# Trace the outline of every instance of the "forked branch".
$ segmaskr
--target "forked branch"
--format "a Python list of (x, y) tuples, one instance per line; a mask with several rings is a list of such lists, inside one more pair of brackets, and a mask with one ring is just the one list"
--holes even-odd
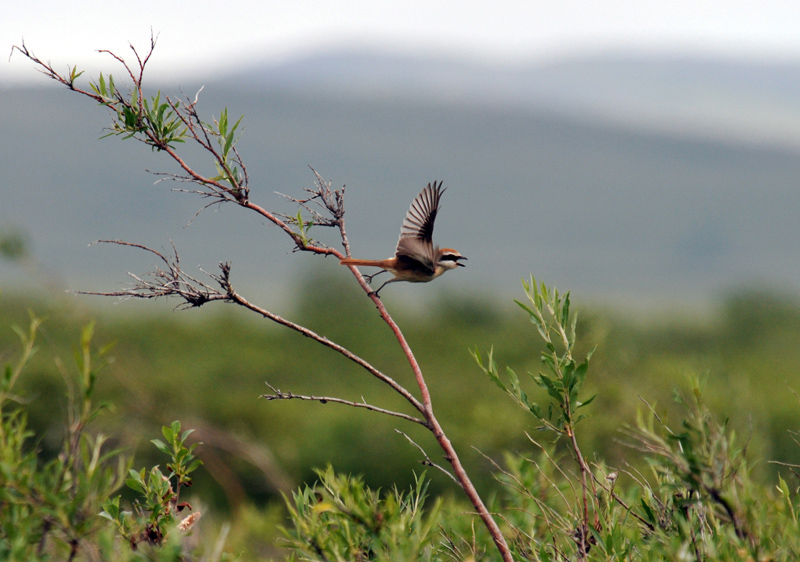
[[(112, 124), (108, 134), (132, 138), (168, 155), (183, 171), (178, 174), (159, 174), (161, 178), (194, 185), (194, 189), (178, 189), (210, 200), (201, 210), (217, 203), (233, 203), (257, 213), (291, 238), (295, 250), (342, 258), (351, 254), (344, 224), (344, 190), (331, 190), (331, 184), (315, 172), (316, 182), (304, 198), (288, 197), (301, 208), (295, 217), (271, 212), (251, 200), (248, 174), (236, 146), (241, 119), (231, 124), (225, 110), (211, 124), (202, 120), (197, 109), (198, 96), (183, 101), (166, 96), (146, 96), (142, 87), (144, 71), (155, 46), (155, 38), (151, 36), (150, 48), (143, 57), (133, 48), (137, 63), (133, 68), (121, 57), (109, 51), (104, 51), (122, 65), (132, 85), (127, 95), (119, 89), (111, 76), (102, 76), (86, 90), (78, 87), (75, 80), (82, 74), (73, 67), (65, 77), (56, 72), (50, 63), (38, 58), (24, 45), (12, 48), (32, 61), (40, 72), (111, 110)], [(512, 562), (511, 552), (500, 529), (478, 494), (452, 445), (434, 414), (431, 397), (418, 362), (399, 327), (356, 267), (350, 268), (358, 283), (375, 305), (380, 315), (395, 336), (413, 372), (420, 394), (420, 400), (401, 385), (352, 352), (320, 335), (250, 302), (234, 289), (230, 280), (230, 264), (220, 263), (220, 274), (211, 275), (219, 289), (186, 274), (181, 268), (176, 250), (170, 259), (162, 253), (138, 244), (116, 241), (105, 242), (138, 248), (156, 255), (163, 265), (145, 276), (131, 275), (135, 283), (126, 290), (91, 294), (129, 298), (178, 297), (186, 307), (195, 307), (217, 300), (236, 304), (306, 336), (348, 358), (402, 396), (423, 418), (418, 418), (370, 405), (342, 400), (275, 392), (269, 399), (325, 400), (367, 409), (401, 418), (423, 425), (432, 432), (453, 469), (453, 474), (489, 531), (504, 561)], [(217, 173), (213, 176), (203, 175), (179, 154), (176, 146), (187, 141), (199, 145), (212, 157)], [(344, 253), (311, 238), (309, 230), (320, 226), (337, 228)]]
[(74, 291), (79, 294), (120, 297), (124, 299), (130, 298), (153, 299), (164, 297), (177, 297), (183, 302), (177, 306), (183, 308), (198, 307), (208, 302), (216, 300), (227, 300), (227, 295), (215, 288), (187, 274), (181, 269), (179, 255), (173, 244), (173, 256), (169, 258), (160, 252), (140, 244), (117, 240), (99, 240), (92, 244), (106, 243), (136, 248), (150, 253), (158, 257), (163, 265), (146, 274), (141, 276), (129, 272), (128, 274), (134, 281), (133, 285), (119, 291), (105, 292)]

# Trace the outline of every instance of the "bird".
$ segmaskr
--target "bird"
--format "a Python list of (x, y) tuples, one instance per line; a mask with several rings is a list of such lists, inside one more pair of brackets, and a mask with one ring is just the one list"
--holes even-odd
[(441, 181), (430, 183), (415, 197), (403, 222), (394, 257), (382, 260), (369, 260), (346, 258), (340, 259), (340, 264), (348, 266), (356, 266), (377, 267), (383, 270), (366, 278), (371, 283), (374, 277), (386, 271), (391, 273), (395, 276), (384, 283), (373, 293), (377, 296), (380, 290), (389, 283), (401, 281), (416, 283), (430, 282), (450, 270), (459, 267), (465, 267), (461, 260), (468, 260), (455, 249), (434, 247), (432, 240), (433, 230), (441, 196), (444, 191)]

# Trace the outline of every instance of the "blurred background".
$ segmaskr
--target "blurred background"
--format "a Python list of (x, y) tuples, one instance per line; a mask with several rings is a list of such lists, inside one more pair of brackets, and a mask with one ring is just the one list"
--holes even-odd
[[(467, 349), (495, 347), (496, 358), (523, 373), (539, 369), (533, 328), (511, 301), (522, 296), (520, 280), (532, 274), (573, 294), (585, 350), (598, 346), (589, 389), (600, 393), (584, 426), (586, 449), (619, 464), (627, 454), (619, 428), (634, 422), (640, 396), (668, 411), (672, 389), (693, 372), (707, 377), (710, 401), (740, 429), (755, 458), (799, 462), (800, 455), (789, 431), (798, 428), (800, 305), (800, 220), (800, 8), (781, 1), (681, 2), (322, 2), (156, 3), (20, 2), (3, 9), (0, 45), (22, 44), (63, 71), (71, 64), (87, 71), (83, 85), (100, 71), (124, 79), (120, 66), (99, 48), (131, 58), (128, 42), (144, 53), (152, 30), (159, 41), (148, 68), (150, 92), (193, 97), (200, 88), (201, 115), (210, 121), (224, 107), (246, 127), (238, 145), (248, 167), (253, 199), (267, 209), (292, 210), (276, 192), (297, 196), (314, 183), (310, 165), (337, 188), (346, 185), (347, 228), (354, 254), (368, 259), (391, 256), (407, 206), (426, 183), (442, 179), (446, 187), (434, 240), (468, 255), (467, 266), (429, 285), (392, 284), (381, 294), (416, 347), (443, 421), (485, 490), (492, 486), (490, 464), (472, 446), (498, 460), (503, 450), (526, 450), (533, 421), (516, 411), (475, 366)], [(64, 292), (68, 290), (113, 290), (126, 284), (127, 272), (144, 273), (156, 265), (149, 256), (122, 247), (90, 246), (96, 239), (122, 239), (162, 249), (174, 242), (188, 272), (213, 271), (219, 261), (233, 261), (233, 282), (249, 299), (349, 346), (407, 385), (413, 382), (387, 332), (347, 271), (331, 259), (295, 254), (287, 237), (237, 208), (211, 208), (190, 221), (204, 202), (155, 182), (152, 171), (174, 171), (172, 163), (131, 140), (99, 139), (110, 122), (105, 110), (47, 80), (18, 52), (0, 65), (0, 289), (0, 342), (6, 358), (14, 355), (13, 325), (25, 325), (28, 310), (45, 317), (44, 348), (29, 382), (33, 422), (55, 437), (63, 420), (64, 380), (52, 357), (68, 358), (83, 322), (98, 319), (98, 343), (118, 342), (100, 388), (118, 409), (100, 422), (142, 456), (161, 425), (180, 417), (185, 427), (197, 427), (207, 470), (197, 491), (222, 507), (270, 500), (330, 461), (339, 470), (365, 474), (372, 484), (408, 483), (418, 466), (419, 453), (393, 430), (398, 422), (329, 405), (261, 402), (265, 379), (284, 390), (370, 400), (388, 407), (403, 407), (362, 373), (325, 350), (224, 304), (175, 313), (175, 303), (113, 302)], [(201, 153), (186, 149), (193, 166), (208, 170)], [(427, 437), (404, 428), (435, 455)], [(329, 232), (310, 232), (333, 245)]]

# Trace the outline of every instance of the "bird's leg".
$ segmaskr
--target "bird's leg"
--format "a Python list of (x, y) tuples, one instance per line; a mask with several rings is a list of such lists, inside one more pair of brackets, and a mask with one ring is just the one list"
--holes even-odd
[(379, 291), (383, 289), (387, 284), (398, 280), (397, 278), (393, 278), (393, 279), (388, 280), (381, 285), (378, 289), (367, 294), (369, 296), (373, 295), (378, 296)]
[(382, 273), (386, 272), (386, 270), (382, 270), (378, 272), (371, 275), (364, 275), (365, 280), (370, 284), (374, 278)]

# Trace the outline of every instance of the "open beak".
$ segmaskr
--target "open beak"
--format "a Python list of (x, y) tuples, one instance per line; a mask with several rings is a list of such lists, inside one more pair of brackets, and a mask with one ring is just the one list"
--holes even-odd
[(456, 258), (457, 262), (457, 266), (464, 267), (466, 265), (457, 260), (467, 260), (468, 258), (464, 256), (460, 256)]

